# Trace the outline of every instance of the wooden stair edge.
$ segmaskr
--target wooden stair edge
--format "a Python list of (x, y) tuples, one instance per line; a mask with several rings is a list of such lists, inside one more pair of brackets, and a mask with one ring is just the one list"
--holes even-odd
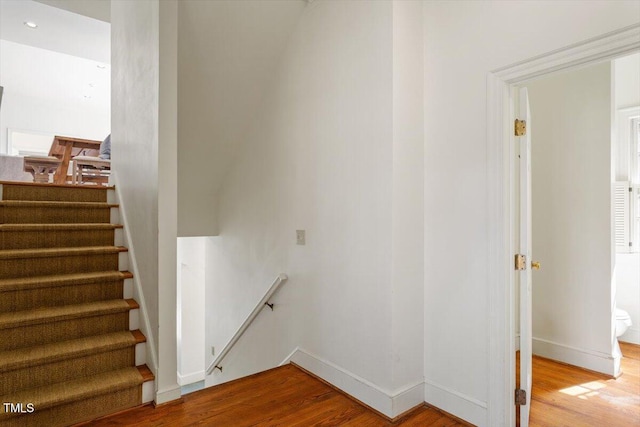
[[(80, 358), (85, 356), (132, 347), (147, 340), (140, 330), (133, 331), (124, 331), (112, 332), (33, 346), (0, 352), (0, 373), (4, 373), (19, 369), (24, 369), (33, 366), (42, 365)], [(107, 344), (99, 342), (107, 337), (114, 337), (119, 336), (118, 341)], [(64, 348), (58, 347), (63, 343), (68, 345)]]
[(124, 252), (128, 252), (128, 248), (123, 246), (83, 246), (79, 247), (45, 248), (13, 249), (8, 249), (0, 250), (0, 260), (35, 258), (61, 257), (64, 256), (75, 256), (107, 254), (119, 253)]
[[(140, 367), (129, 367), (118, 369), (59, 383), (33, 388), (35, 389), (23, 389), (16, 393), (10, 395), (0, 396), (3, 401), (29, 401), (28, 396), (36, 394), (40, 398), (32, 400), (42, 400), (39, 402), (34, 402), (37, 408), (43, 409), (70, 404), (86, 398), (104, 395), (110, 393), (114, 393), (134, 386), (136, 387), (140, 386), (145, 382), (144, 377), (140, 378), (135, 378), (134, 369), (141, 377)], [(0, 426), (3, 420), (19, 414), (0, 411)], [(128, 381), (124, 382), (119, 381), (117, 377), (113, 378), (114, 374), (128, 377)], [(87, 385), (92, 383), (97, 385), (87, 390)]]
[(102, 272), (80, 273), (40, 276), (32, 276), (24, 278), (10, 278), (0, 279), (0, 294), (3, 292), (13, 292), (30, 289), (51, 288), (56, 287), (75, 286), (85, 284), (89, 284), (95, 281), (118, 282), (122, 280), (131, 279), (135, 276), (128, 270), (120, 271), (113, 270), (118, 274), (111, 274), (111, 271)]
[(62, 201), (40, 200), (4, 200), (0, 200), (0, 207), (14, 206), (33, 207), (54, 207), (77, 208), (93, 208), (97, 209), (114, 208), (119, 208), (119, 204), (117, 204), (106, 202), (93, 202), (71, 201)]
[(0, 232), (7, 231), (15, 232), (26, 231), (53, 231), (74, 229), (83, 231), (86, 230), (112, 230), (124, 228), (123, 224), (107, 223), (2, 223), (0, 226)]
[(115, 185), (109, 186), (84, 186), (75, 184), (67, 184), (45, 183), (39, 183), (24, 181), (0, 181), (0, 185), (24, 186), (41, 187), (49, 187), (68, 188), (77, 189), (100, 190), (111, 190), (115, 189)]
[(79, 304), (58, 306), (19, 311), (19, 312), (0, 313), (0, 329), (10, 329), (51, 322), (57, 322), (74, 319), (86, 318), (114, 313), (120, 313), (140, 308), (138, 304), (134, 299), (113, 299), (109, 300), (97, 301)]
[(143, 343), (147, 341), (146, 336), (138, 329), (130, 331), (129, 331), (133, 336), (136, 342), (136, 344)]
[(143, 382), (147, 382), (155, 380), (155, 377), (153, 373), (150, 369), (145, 363), (144, 365), (142, 365), (136, 366), (141, 376), (142, 376)]

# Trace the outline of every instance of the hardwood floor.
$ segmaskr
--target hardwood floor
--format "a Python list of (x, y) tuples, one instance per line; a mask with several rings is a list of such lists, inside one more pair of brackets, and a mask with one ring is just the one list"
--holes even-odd
[(328, 426), (357, 426), (376, 427), (396, 425), (407, 426), (431, 426), (450, 427), (467, 425), (435, 409), (425, 406), (419, 408), (393, 424), (369, 409), (301, 370), (293, 365), (288, 365), (218, 386), (185, 395), (183, 403), (170, 404), (156, 408), (145, 406), (91, 422), (85, 425), (96, 426), (188, 426), (194, 425), (211, 426)]
[(622, 365), (623, 375), (615, 380), (601, 374), (535, 356), (533, 362), (533, 384), (530, 423), (531, 427), (577, 427), (582, 426), (615, 427), (625, 427), (640, 426), (640, 346), (621, 343), (623, 356)]
[[(376, 427), (396, 425), (405, 426), (433, 426), (450, 427), (467, 425), (435, 409), (426, 406), (419, 408), (394, 424), (296, 367), (289, 365), (218, 386), (186, 395), (183, 402), (159, 407), (145, 406), (91, 422), (90, 426), (189, 426), (193, 425), (214, 426), (357, 426)], [(640, 346), (621, 343), (623, 357), (622, 363), (623, 375), (615, 380), (600, 374), (534, 356), (533, 369), (534, 381), (530, 423), (531, 427), (578, 427), (582, 426), (619, 427), (640, 426)]]

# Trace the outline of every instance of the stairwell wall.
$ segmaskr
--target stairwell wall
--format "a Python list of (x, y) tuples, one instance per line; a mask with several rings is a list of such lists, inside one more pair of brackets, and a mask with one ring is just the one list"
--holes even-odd
[[(223, 363), (223, 373), (215, 372), (205, 380), (210, 385), (278, 365), (297, 346), (316, 361), (325, 361), (383, 390), (391, 389), (391, 221), (393, 149), (392, 120), (392, 4), (388, 2), (315, 2), (308, 5), (290, 39), (277, 72), (237, 160), (222, 185), (219, 200), (220, 235), (207, 241), (207, 347), (222, 348), (280, 272), (290, 275), (274, 299), (275, 311), (264, 310)], [(296, 245), (296, 230), (306, 229), (306, 246)]]
[[(307, 6), (281, 60), (280, 67), (246, 139), (241, 154), (224, 181), (219, 198), (220, 236), (207, 240), (207, 347), (222, 348), (280, 271), (290, 276), (274, 299), (275, 311), (264, 310), (223, 363), (223, 370), (206, 377), (209, 386), (292, 360), (392, 418), (423, 401), (423, 246), (422, 5), (418, 2), (316, 2)], [(296, 230), (306, 230), (306, 245), (296, 245)]]
[(155, 371), (157, 392), (155, 400), (160, 403), (179, 398), (180, 390), (177, 381), (176, 331), (176, 261), (177, 217), (176, 159), (177, 140), (177, 2), (152, 0), (145, 2), (113, 2), (111, 12), (112, 32), (112, 167), (121, 202), (125, 209), (130, 242), (136, 254), (136, 280), (139, 284), (140, 298), (144, 299), (149, 327), (144, 333), (149, 335), (156, 344), (154, 349), (158, 356), (158, 364)]

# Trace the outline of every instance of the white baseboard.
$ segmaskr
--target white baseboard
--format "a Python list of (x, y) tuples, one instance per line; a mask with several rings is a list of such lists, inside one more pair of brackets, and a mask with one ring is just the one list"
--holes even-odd
[(425, 380), (425, 388), (424, 393), (426, 403), (447, 412), (472, 424), (479, 427), (483, 427), (487, 426), (487, 418), (488, 414), (487, 407), (487, 403), (476, 399), (429, 380)]
[(180, 399), (182, 395), (180, 386), (176, 386), (178, 387), (173, 387), (168, 389), (158, 390), (156, 393), (155, 401), (156, 405), (158, 405)]
[(178, 385), (182, 386), (205, 380), (205, 371), (203, 370), (200, 371), (182, 375), (179, 371), (177, 374), (178, 378)]
[(625, 333), (625, 334), (619, 337), (618, 340), (622, 342), (630, 343), (640, 345), (640, 329), (634, 328), (629, 328)]
[(393, 418), (424, 402), (424, 389), (422, 381), (410, 384), (395, 391), (391, 392), (380, 387), (357, 375), (352, 373), (301, 348), (296, 348), (291, 354), (284, 359), (281, 365), (291, 362), (296, 364), (377, 411), (388, 417)]
[(619, 366), (619, 358), (614, 358), (611, 354), (573, 347), (534, 337), (533, 340), (533, 354), (579, 367), (613, 376), (617, 376), (616, 366)]

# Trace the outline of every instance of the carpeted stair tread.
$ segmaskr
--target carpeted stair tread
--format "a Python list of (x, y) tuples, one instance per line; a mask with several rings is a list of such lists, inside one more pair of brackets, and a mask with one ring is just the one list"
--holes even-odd
[(32, 366), (40, 364), (46, 364), (55, 362), (66, 359), (71, 359), (95, 353), (104, 352), (126, 347), (130, 347), (145, 341), (144, 336), (138, 331), (122, 331), (88, 337), (66, 341), (58, 342), (14, 350), (0, 352), (0, 374), (13, 370)]
[(73, 231), (86, 230), (111, 230), (123, 228), (123, 225), (119, 224), (99, 223), (88, 223), (84, 224), (74, 223), (63, 223), (61, 224), (0, 224), (0, 232), (5, 231), (11, 231), (15, 232), (20, 231), (55, 231), (62, 230), (64, 231), (69, 230)]
[(115, 189), (115, 186), (104, 186), (96, 187), (92, 186), (80, 187), (76, 184), (66, 184), (44, 183), (27, 182), (5, 181), (0, 181), (0, 185), (6, 186), (17, 187), (41, 187), (46, 189), (55, 188), (82, 189), (82, 190), (97, 191), (111, 189)]
[(0, 260), (35, 258), (61, 257), (72, 256), (82, 256), (102, 254), (110, 254), (129, 251), (127, 248), (120, 246), (87, 246), (89, 247), (63, 248), (26, 249), (0, 250)]
[(0, 192), (2, 200), (37, 200), (70, 201), (106, 202), (108, 198), (107, 193), (109, 189), (113, 189), (115, 187), (87, 186), (50, 184), (29, 183), (25, 182), (21, 183), (12, 182), (14, 183), (0, 182)]
[(133, 309), (139, 308), (138, 303), (131, 299), (118, 299), (114, 300), (100, 301), (90, 303), (43, 308), (16, 312), (4, 313), (0, 313), (0, 330), (30, 325), (40, 324), (66, 320), (97, 316), (107, 314), (124, 312)]
[[(79, 401), (95, 396), (110, 394), (129, 388), (138, 386), (144, 382), (142, 375), (137, 367), (129, 367), (113, 371), (109, 371), (92, 376), (21, 391), (0, 397), (3, 402), (32, 402), (36, 412), (55, 406)], [(17, 415), (0, 411), (0, 419), (4, 418)]]
[(128, 271), (105, 271), (101, 272), (80, 273), (42, 276), (36, 276), (20, 278), (0, 279), (0, 293), (19, 290), (69, 286), (98, 282), (116, 282), (120, 280), (132, 278), (134, 276)]
[(53, 207), (60, 208), (73, 208), (94, 209), (115, 208), (120, 205), (103, 202), (84, 202), (62, 201), (53, 201), (9, 200), (0, 200), (0, 207), (18, 207), (41, 208)]

